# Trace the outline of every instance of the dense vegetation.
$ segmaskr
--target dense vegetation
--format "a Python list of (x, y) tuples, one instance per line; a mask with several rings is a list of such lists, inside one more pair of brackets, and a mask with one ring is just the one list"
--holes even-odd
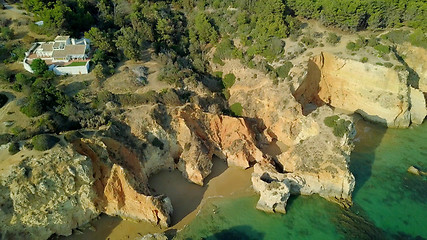
[(337, 26), (346, 30), (360, 30), (368, 28), (373, 29), (389, 27), (399, 27), (405, 25), (415, 28), (419, 28), (426, 32), (427, 28), (427, 2), (420, 0), (285, 0), (293, 14), (307, 18), (311, 18), (319, 20), (326, 25), (330, 25)]

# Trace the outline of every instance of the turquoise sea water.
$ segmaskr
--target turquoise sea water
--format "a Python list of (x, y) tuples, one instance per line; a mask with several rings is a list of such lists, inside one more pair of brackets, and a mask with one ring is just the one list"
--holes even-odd
[(234, 199), (214, 199), (205, 204), (200, 213), (193, 222), (176, 235), (176, 239), (353, 239), (427, 239), (427, 177), (410, 175), (406, 170), (409, 166), (414, 165), (425, 171), (427, 170), (427, 122), (421, 126), (408, 129), (386, 129), (379, 126), (359, 121), (357, 125), (358, 134), (355, 149), (351, 157), (351, 169), (356, 179), (356, 186), (353, 196), (353, 208), (346, 210), (317, 196), (304, 196), (292, 197), (288, 203), (286, 215), (268, 214), (255, 209), (256, 202), (259, 197), (255, 196)]

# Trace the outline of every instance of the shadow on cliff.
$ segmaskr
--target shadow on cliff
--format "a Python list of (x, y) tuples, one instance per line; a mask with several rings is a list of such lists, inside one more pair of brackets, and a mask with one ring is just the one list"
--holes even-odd
[[(310, 59), (308, 63), (307, 74), (304, 80), (301, 84), (295, 91), (293, 94), (294, 98), (302, 105), (303, 115), (307, 116), (308, 115), (322, 105), (326, 104), (319, 95), (319, 93), (322, 89), (321, 90), (320, 82), (322, 78), (322, 74), (321, 70), (316, 62)], [(320, 58), (323, 63), (323, 55), (321, 55)]]
[(397, 59), (405, 68), (408, 72), (409, 73), (408, 78), (408, 83), (414, 88), (419, 89), (419, 82), (420, 78), (417, 72), (408, 65), (404, 59), (398, 52), (396, 48), (397, 47), (392, 47), (391, 49), (393, 53)]
[(214, 157), (213, 161), (213, 165), (211, 174), (205, 178), (203, 187), (202, 187), (190, 182), (182, 176), (181, 172), (177, 170), (170, 171), (164, 170), (150, 177), (149, 182), (150, 188), (154, 195), (162, 194), (168, 196), (171, 200), (174, 211), (171, 218), (171, 226), (173, 226), (182, 220), (196, 209), (200, 204), (207, 189), (210, 180), (222, 174), (227, 169), (227, 165), (224, 161)]
[(350, 170), (354, 176), (356, 181), (355, 188), (353, 192), (353, 198), (364, 185), (368, 181), (372, 174), (372, 166), (375, 160), (375, 150), (379, 145), (387, 129), (384, 125), (379, 124), (375, 124), (365, 120), (357, 115), (355, 121), (355, 125), (357, 133), (355, 137), (355, 147), (351, 154), (350, 159)]
[(55, 234), (50, 237), (49, 240), (67, 240), (90, 239), (110, 239), (109, 236), (112, 232), (115, 227), (119, 225), (122, 220), (120, 217), (114, 217), (101, 213), (100, 217), (96, 220), (92, 220), (90, 223), (89, 228), (85, 227), (78, 228), (73, 230), (73, 234), (70, 236), (60, 236)]
[(258, 231), (247, 225), (239, 225), (241, 226), (237, 226), (227, 229), (221, 231), (205, 238), (207, 240), (240, 240), (238, 239), (245, 240), (260, 240), (264, 239), (265, 235), (264, 233)]

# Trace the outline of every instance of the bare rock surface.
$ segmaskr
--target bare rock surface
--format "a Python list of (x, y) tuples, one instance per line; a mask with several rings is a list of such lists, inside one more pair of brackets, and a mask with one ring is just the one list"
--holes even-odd
[[(269, 78), (258, 71), (241, 67), (237, 61), (232, 60), (221, 69), (226, 73), (232, 72), (239, 79), (230, 89), (230, 103), (240, 102), (243, 107), (243, 114), (249, 118), (257, 120), (262, 133), (257, 135), (262, 151), (271, 157), (258, 160), (255, 166), (254, 173), (252, 180), (254, 188), (261, 196), (258, 207), (268, 211), (284, 212), (285, 205), (288, 194), (302, 194), (306, 195), (317, 194), (327, 199), (347, 206), (351, 204), (351, 196), (355, 183), (354, 177), (349, 170), (350, 154), (353, 146), (351, 141), (355, 134), (354, 127), (349, 117), (341, 114), (336, 114), (327, 106), (315, 108), (305, 117), (300, 105), (293, 97), (289, 88), (285, 82), (275, 86)], [(332, 116), (345, 123), (340, 134), (337, 129), (325, 125), (325, 119)]]
[[(410, 87), (408, 83), (408, 71), (402, 71), (399, 72), (391, 68), (360, 62), (353, 60), (340, 58), (328, 53), (321, 53), (321, 54), (309, 60), (307, 74), (304, 80), (294, 94), (296, 99), (304, 106), (311, 103), (320, 106), (325, 104), (351, 112), (355, 112), (372, 121), (385, 124), (389, 127), (408, 127), (411, 122), (418, 124), (425, 118), (426, 110), (426, 104), (425, 99), (419, 97), (419, 94), (410, 94)], [(412, 100), (411, 97), (417, 97)]]
[(27, 158), (22, 161), (7, 175), (1, 176), (0, 190), (0, 204), (1, 208), (0, 215), (0, 231), (6, 239), (46, 239), (51, 235), (55, 233), (59, 235), (68, 235), (72, 234), (72, 229), (84, 224), (99, 215), (100, 212), (96, 205), (97, 194), (92, 187), (93, 179), (92, 163), (89, 158), (81, 155), (69, 148), (58, 147), (41, 157), (33, 159)]

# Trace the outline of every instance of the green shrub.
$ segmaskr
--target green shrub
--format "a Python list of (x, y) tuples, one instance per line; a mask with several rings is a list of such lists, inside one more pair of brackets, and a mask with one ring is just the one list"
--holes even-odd
[(116, 95), (118, 99), (118, 100), (122, 106), (135, 106), (143, 104), (154, 103), (158, 102), (160, 97), (159, 93), (153, 90), (151, 90), (141, 94), (133, 94), (129, 93), (123, 94), (118, 94)]
[(15, 142), (11, 142), (10, 146), (9, 144), (9, 148), (8, 150), (11, 155), (13, 155), (19, 152), (20, 151), (20, 147), (19, 143), (14, 141)]
[(230, 98), (230, 94), (228, 89), (223, 89), (222, 94), (223, 94), (225, 99), (228, 100)]
[(35, 97), (31, 97), (25, 105), (20, 108), (20, 111), (29, 117), (35, 117), (39, 116), (45, 112), (45, 107), (43, 103), (44, 102), (40, 100), (40, 98)]
[(14, 126), (16, 127), (13, 127), (10, 129), (12, 133), (12, 134), (17, 135), (23, 132), (24, 130), (25, 132), (25, 129), (19, 126)]
[(393, 64), (389, 62), (385, 62), (384, 65), (384, 66), (388, 68), (392, 68), (394, 65)]
[(317, 46), (317, 44), (315, 40), (310, 37), (306, 36), (304, 36), (301, 40), (302, 43), (309, 48), (313, 48)]
[(32, 138), (32, 145), (33, 145), (35, 150), (41, 151), (45, 151), (50, 149), (55, 146), (56, 143), (59, 142), (59, 138), (56, 137), (51, 135), (44, 134), (42, 135), (38, 135)]
[(218, 78), (222, 78), (223, 74), (223, 72), (219, 71), (217, 71), (213, 73), (214, 76)]
[(10, 142), (11, 140), (12, 142), (13, 136), (14, 135), (9, 134), (0, 134), (0, 145), (2, 145)]
[(420, 47), (427, 49), (427, 38), (425, 34), (421, 29), (417, 29), (410, 35), (409, 36), (409, 40), (412, 45)]
[(241, 103), (235, 103), (231, 105), (230, 108), (230, 109), (235, 116), (242, 116), (242, 113), (243, 109)]
[(222, 82), (223, 82), (224, 88), (229, 89), (227, 88), (231, 88), (234, 85), (235, 81), (236, 78), (234, 74), (230, 73), (225, 75)]
[(14, 32), (11, 28), (7, 27), (2, 27), (0, 30), (0, 38), (4, 40), (11, 40), (14, 36)]
[(214, 60), (216, 57), (222, 60), (223, 59), (230, 59), (232, 58), (234, 54), (233, 53), (235, 49), (235, 47), (232, 41), (228, 38), (225, 38), (221, 40), (221, 41), (217, 46), (214, 56)]
[(354, 42), (351, 42), (351, 41), (347, 43), (346, 48), (351, 51), (357, 51), (361, 48)]
[(334, 45), (335, 45), (340, 42), (341, 38), (341, 37), (334, 33), (328, 33), (328, 36), (326, 40), (329, 44)]
[(408, 37), (410, 34), (410, 32), (406, 30), (393, 30), (395, 31), (390, 31), (390, 32), (382, 36), (386, 39), (392, 42), (393, 43), (398, 44), (402, 44), (407, 41), (408, 41)]
[(275, 72), (276, 71), (278, 77), (282, 78), (286, 78), (287, 77), (290, 70), (293, 66), (292, 62), (288, 61), (285, 64), (277, 68), (276, 68)]
[(11, 82), (12, 80), (11, 75), (12, 77), (11, 71), (4, 66), (5, 65), (1, 66), (0, 64), (0, 81), (5, 82)]
[(221, 66), (224, 66), (225, 64), (222, 60), (218, 55), (214, 55), (213, 58), (213, 63), (217, 64)]
[(335, 115), (334, 116), (330, 116), (325, 118), (324, 120), (324, 124), (329, 127), (333, 128), (333, 134), (338, 137), (343, 137), (347, 132), (348, 134), (348, 127), (350, 126), (351, 122), (351, 121), (343, 119), (340, 119), (339, 116)]
[(33, 70), (35, 75), (40, 76), (44, 74), (48, 69), (48, 67), (45, 61), (39, 58), (34, 60), (33, 60), (31, 64), (30, 65), (31, 69)]
[(390, 49), (389, 46), (384, 45), (380, 44), (377, 45), (373, 48), (382, 54), (388, 54), (390, 53)]
[(396, 67), (395, 65), (393, 69), (399, 72), (402, 71), (406, 70), (406, 67), (402, 65), (396, 65)]
[(368, 62), (368, 58), (367, 57), (363, 57), (360, 61), (363, 63), (364, 63)]

